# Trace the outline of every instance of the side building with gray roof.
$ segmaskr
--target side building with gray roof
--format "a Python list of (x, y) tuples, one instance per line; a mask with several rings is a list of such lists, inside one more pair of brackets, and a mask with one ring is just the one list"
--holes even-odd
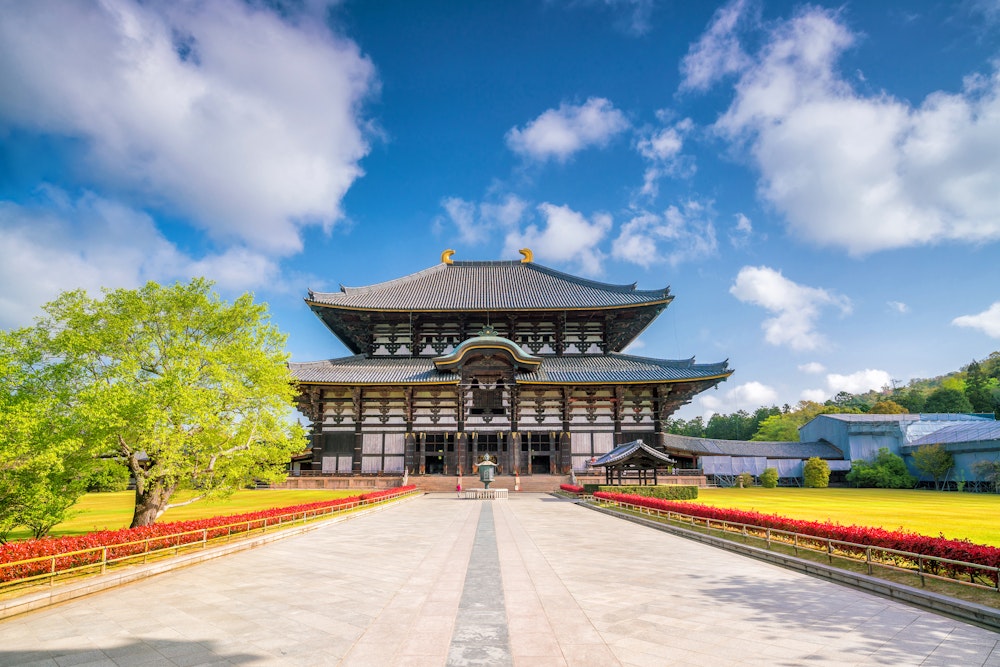
[(980, 461), (1000, 461), (1000, 424), (992, 414), (917, 414), (826, 414), (818, 416), (799, 429), (800, 440), (827, 442), (842, 450), (848, 460), (873, 460), (880, 448), (885, 448), (903, 458), (912, 474), (925, 483), (930, 483), (929, 476), (916, 468), (913, 462), (913, 452), (921, 446), (940, 444), (953, 456), (954, 466), (948, 474), (948, 482), (953, 485), (960, 481), (977, 483), (983, 480), (973, 467)]

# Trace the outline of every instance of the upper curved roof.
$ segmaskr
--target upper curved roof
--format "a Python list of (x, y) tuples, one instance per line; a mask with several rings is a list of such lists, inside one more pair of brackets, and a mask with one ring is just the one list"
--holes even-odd
[(615, 285), (579, 278), (535, 263), (518, 261), (455, 261), (451, 263), (442, 263), (394, 280), (362, 287), (341, 287), (339, 292), (310, 292), (307, 301), (314, 306), (360, 310), (401, 311), (564, 310), (602, 308), (616, 308), (669, 303), (672, 299), (668, 287), (655, 290), (637, 290), (635, 285)]

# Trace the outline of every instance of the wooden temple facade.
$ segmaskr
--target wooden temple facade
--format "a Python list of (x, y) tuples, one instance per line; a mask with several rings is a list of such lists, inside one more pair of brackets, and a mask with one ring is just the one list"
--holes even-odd
[(312, 448), (302, 464), (305, 469), (330, 474), (469, 474), (486, 453), (497, 462), (499, 474), (566, 474), (572, 469), (580, 470), (621, 443), (639, 439), (663, 451), (663, 422), (679, 407), (732, 374), (726, 363), (700, 364), (642, 357), (621, 353), (673, 299), (668, 289), (637, 290), (635, 285), (612, 285), (578, 278), (534, 263), (528, 249), (520, 261), (454, 261), (447, 250), (437, 266), (385, 283), (328, 293), (310, 292), (306, 303), (354, 356), (290, 365), (300, 387), (299, 409), (312, 423)]

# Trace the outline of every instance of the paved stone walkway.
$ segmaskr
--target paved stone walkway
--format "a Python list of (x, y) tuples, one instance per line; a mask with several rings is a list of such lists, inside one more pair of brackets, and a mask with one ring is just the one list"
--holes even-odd
[[(773, 665), (1000, 665), (999, 634), (603, 515), (548, 496), (525, 493), (500, 502), (461, 500), (450, 494), (432, 494), (391, 509), (0, 623), (0, 665), (272, 665), (429, 666), (479, 664), (547, 666), (762, 664)], [(466, 650), (477, 634), (484, 651)]]

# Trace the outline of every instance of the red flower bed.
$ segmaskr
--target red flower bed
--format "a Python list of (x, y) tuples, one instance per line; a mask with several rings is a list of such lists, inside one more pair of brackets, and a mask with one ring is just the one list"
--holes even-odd
[(561, 484), (560, 489), (567, 492), (579, 494), (583, 492), (584, 490), (582, 486), (567, 484)]
[(376, 500), (390, 495), (408, 492), (413, 490), (417, 487), (411, 484), (403, 487), (399, 487), (362, 494), (360, 497), (361, 500)]
[(48, 572), (53, 568), (50, 560), (7, 566), (3, 564), (55, 555), (55, 570), (59, 571), (101, 561), (101, 550), (59, 557), (58, 555), (82, 550), (108, 547), (108, 560), (202, 540), (202, 532), (188, 532), (206, 530), (209, 539), (248, 531), (277, 523), (269, 520), (284, 515), (306, 513), (356, 503), (362, 500), (372, 501), (394, 494), (412, 491), (415, 485), (391, 489), (338, 499), (197, 520), (163, 523), (135, 528), (97, 531), (83, 535), (24, 540), (0, 545), (0, 582), (14, 580)]
[[(664, 511), (672, 511), (704, 518), (752, 525), (864, 545), (889, 549), (995, 567), (1000, 567), (1000, 548), (986, 545), (975, 544), (970, 541), (927, 536), (904, 531), (892, 531), (880, 528), (793, 519), (777, 515), (743, 510), (713, 507), (704, 505), (607, 492), (596, 492), (595, 498), (623, 502)], [(960, 568), (944, 568), (952, 575), (957, 573), (972, 574), (970, 567), (963, 572)], [(933, 564), (927, 563), (928, 569), (932, 573)], [(997, 582), (993, 574), (993, 584)]]

